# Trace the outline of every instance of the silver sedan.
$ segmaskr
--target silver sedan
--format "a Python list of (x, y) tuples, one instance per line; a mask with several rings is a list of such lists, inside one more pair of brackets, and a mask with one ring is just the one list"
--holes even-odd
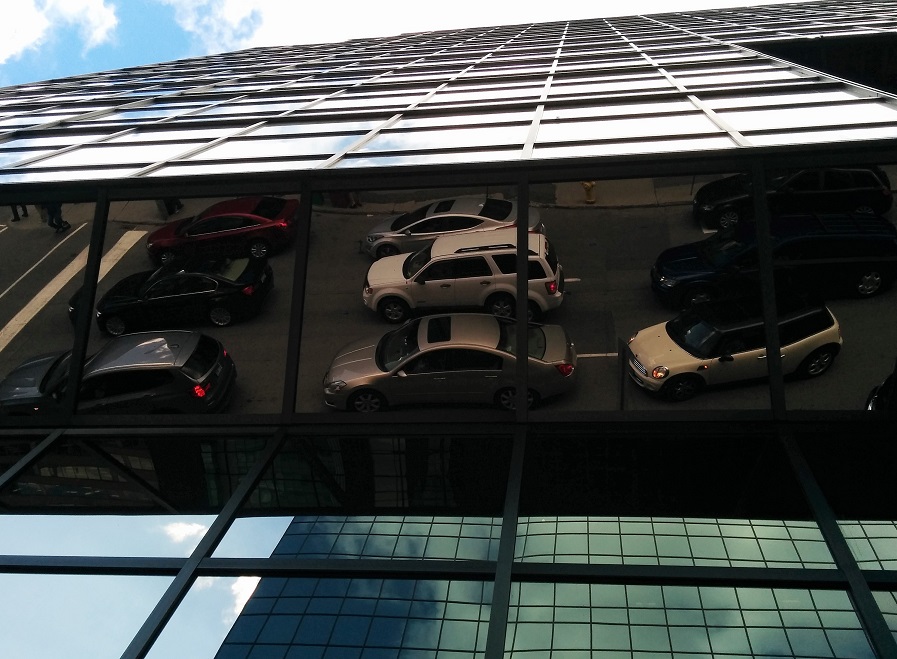
[[(324, 401), (330, 407), (361, 412), (376, 412), (391, 405), (494, 404), (509, 411), (515, 408), (516, 336), (516, 321), (486, 314), (462, 313), (429, 316), (411, 320), (385, 335), (351, 343), (339, 351), (323, 379)], [(528, 327), (528, 405), (533, 406), (541, 400), (564, 393), (575, 385), (577, 353), (562, 326), (530, 323)]]
[[(518, 211), (516, 201), (483, 197), (462, 197), (437, 200), (376, 225), (361, 243), (361, 250), (378, 259), (395, 254), (416, 251), (443, 235), (481, 231), (516, 226)], [(528, 226), (531, 231), (542, 233), (544, 229), (537, 208), (529, 207)]]

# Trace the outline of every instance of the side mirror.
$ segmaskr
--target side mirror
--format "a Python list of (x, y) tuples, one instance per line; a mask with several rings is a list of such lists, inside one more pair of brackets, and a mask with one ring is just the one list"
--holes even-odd
[(402, 378), (408, 377), (405, 371), (401, 369), (395, 373), (394, 376)]
[(734, 361), (734, 357), (730, 354), (725, 354), (721, 356), (720, 356), (718, 361), (723, 362), (730, 362)]

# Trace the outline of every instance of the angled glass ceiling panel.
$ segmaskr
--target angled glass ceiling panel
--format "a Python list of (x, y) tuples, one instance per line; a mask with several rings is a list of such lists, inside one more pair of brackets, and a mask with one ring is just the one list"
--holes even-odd
[(346, 157), (336, 164), (334, 168), (373, 167), (381, 167), (434, 164), (446, 164), (472, 162), (489, 162), (516, 161), (521, 159), (521, 149), (497, 149), (472, 152), (436, 153), (426, 153), (357, 157)]
[(0, 168), (9, 166), (27, 159), (53, 154), (53, 150), (27, 150), (13, 151), (2, 150), (0, 153)]
[(326, 160), (321, 158), (315, 159), (297, 159), (258, 161), (240, 161), (236, 160), (220, 163), (173, 163), (151, 172), (146, 176), (187, 176), (260, 172), (278, 172), (311, 169), (320, 166)]
[(547, 158), (607, 156), (628, 154), (674, 152), (689, 152), (687, 151), (734, 148), (735, 144), (727, 135), (720, 137), (695, 137), (687, 139), (674, 139), (616, 143), (611, 142), (555, 146), (556, 145), (541, 146), (537, 145), (534, 151), (534, 156)]
[(736, 84), (748, 82), (767, 82), (777, 80), (798, 80), (806, 77), (785, 70), (765, 71), (750, 73), (717, 74), (713, 73), (709, 75), (695, 76), (677, 74), (675, 79), (687, 87), (708, 86), (719, 86)]
[(342, 96), (335, 98), (324, 100), (314, 105), (314, 110), (328, 109), (363, 108), (375, 108), (378, 110), (386, 111), (390, 108), (400, 109), (418, 102), (424, 98), (419, 94), (414, 95), (387, 97), (352, 97)]
[(751, 142), (758, 146), (766, 146), (792, 144), (803, 144), (844, 141), (883, 139), (890, 139), (897, 138), (897, 126), (884, 126), (871, 128), (860, 127), (854, 128), (846, 128), (834, 127), (828, 130), (821, 129), (801, 131), (791, 130), (783, 132), (765, 134), (747, 135)]
[(34, 183), (43, 182), (50, 183), (64, 181), (83, 181), (103, 179), (125, 178), (131, 176), (138, 171), (139, 167), (120, 167), (115, 168), (78, 169), (62, 170), (55, 169), (30, 171), (22, 169), (0, 172), (0, 184), (23, 183)]
[(108, 139), (105, 143), (164, 142), (196, 142), (202, 140), (212, 140), (232, 134), (237, 129), (233, 128), (201, 129), (177, 129), (168, 124), (164, 129), (160, 126), (153, 128), (148, 127), (135, 130), (129, 130), (119, 136)]
[(550, 96), (554, 96), (570, 94), (597, 93), (623, 91), (627, 92), (631, 91), (649, 89), (668, 89), (672, 87), (671, 83), (658, 75), (656, 78), (640, 78), (636, 79), (623, 77), (616, 80), (611, 80), (563, 84), (553, 84), (549, 92)]
[(202, 152), (188, 160), (216, 160), (220, 159), (239, 160), (249, 160), (257, 158), (263, 158), (320, 155), (330, 155), (344, 150), (361, 138), (360, 134), (350, 135), (315, 136), (274, 139), (260, 139), (238, 138), (232, 139)]
[(736, 130), (743, 131), (794, 128), (804, 128), (812, 126), (841, 126), (847, 121), (854, 124), (867, 125), (897, 122), (897, 106), (880, 103), (866, 103), (857, 101), (847, 105), (842, 104), (818, 107), (777, 108), (768, 110), (720, 111), (719, 115), (732, 125)]
[(430, 149), (453, 149), (475, 147), (488, 147), (506, 144), (518, 144), (522, 147), (526, 139), (529, 126), (522, 125), (518, 126), (470, 128), (460, 128), (453, 130), (383, 131), (358, 151), (364, 153), (383, 151), (416, 151)]
[(515, 112), (484, 114), (479, 113), (473, 114), (461, 114), (441, 115), (430, 117), (416, 117), (404, 119), (397, 122), (393, 128), (399, 129), (441, 127), (447, 127), (452, 128), (463, 125), (480, 124), (532, 122), (533, 112)]
[(462, 103), (495, 100), (526, 99), (538, 99), (542, 93), (544, 85), (538, 83), (537, 85), (515, 88), (504, 87), (498, 88), (470, 88), (466, 90), (456, 90), (448, 89), (437, 93), (425, 102), (429, 104), (442, 103)]
[(765, 94), (753, 96), (735, 95), (717, 98), (703, 98), (702, 101), (709, 107), (715, 110), (734, 108), (742, 108), (748, 106), (763, 106), (796, 105), (810, 103), (835, 103), (856, 100), (857, 96), (844, 91), (820, 91), (816, 92), (798, 93)]
[(640, 115), (668, 113), (695, 112), (695, 105), (685, 100), (661, 100), (653, 101), (647, 98), (644, 103), (634, 104), (610, 104), (564, 107), (560, 105), (552, 106), (547, 106), (543, 115), (543, 121), (554, 120), (560, 121), (574, 119), (581, 119), (593, 117), (619, 117), (627, 115)]
[(45, 167), (49, 166), (61, 168), (97, 165), (120, 165), (124, 163), (148, 164), (173, 158), (192, 147), (185, 143), (168, 143), (162, 144), (128, 145), (110, 145), (106, 144), (82, 147), (44, 160), (34, 166)]
[(608, 119), (590, 121), (544, 122), (540, 125), (537, 143), (559, 142), (598, 139), (616, 139), (637, 138), (666, 135), (670, 136), (693, 134), (722, 133), (721, 129), (703, 114), (696, 113), (689, 115), (676, 115), (659, 118), (655, 116), (642, 118)]

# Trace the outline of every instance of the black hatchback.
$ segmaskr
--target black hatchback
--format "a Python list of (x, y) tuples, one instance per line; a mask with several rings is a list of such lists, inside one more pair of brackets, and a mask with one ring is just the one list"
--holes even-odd
[[(273, 285), (273, 272), (267, 259), (214, 257), (194, 259), (180, 264), (167, 264), (154, 271), (143, 271), (126, 277), (114, 285), (97, 303), (96, 318), (100, 330), (114, 336), (144, 328), (170, 328), (208, 322), (218, 326), (226, 326), (237, 320), (245, 319), (257, 315)], [(69, 311), (72, 321), (79, 302), (81, 290), (70, 299)]]
[[(889, 178), (883, 170), (875, 166), (866, 168), (813, 168), (772, 174), (767, 183), (767, 200), (772, 214), (819, 213), (848, 213), (883, 214), (892, 207), (892, 195)], [(711, 228), (730, 229), (739, 222), (753, 217), (751, 178), (743, 173), (707, 183), (697, 191), (693, 201), (693, 215), (701, 223)]]

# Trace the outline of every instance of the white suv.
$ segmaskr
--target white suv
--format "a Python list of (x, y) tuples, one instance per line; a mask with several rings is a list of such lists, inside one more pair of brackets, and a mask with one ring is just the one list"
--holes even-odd
[[(627, 354), (630, 376), (642, 389), (659, 393), (672, 402), (690, 399), (706, 386), (762, 378), (768, 375), (766, 340), (759, 300), (752, 298), (747, 300), (729, 300), (722, 302), (698, 304), (671, 320), (636, 332), (629, 340)], [(839, 353), (842, 342), (839, 324), (829, 309), (823, 304), (780, 303), (778, 323), (782, 370), (785, 375), (795, 374), (800, 377), (816, 377), (827, 371)]]
[[(514, 316), (516, 304), (516, 227), (471, 234), (441, 237), (419, 252), (385, 257), (372, 264), (365, 279), (363, 290), (363, 303), (391, 323), (404, 322), (412, 309), (448, 309), (480, 307), (498, 316)], [(528, 233), (528, 316), (533, 319), (560, 305), (564, 296), (564, 272), (544, 234)]]

